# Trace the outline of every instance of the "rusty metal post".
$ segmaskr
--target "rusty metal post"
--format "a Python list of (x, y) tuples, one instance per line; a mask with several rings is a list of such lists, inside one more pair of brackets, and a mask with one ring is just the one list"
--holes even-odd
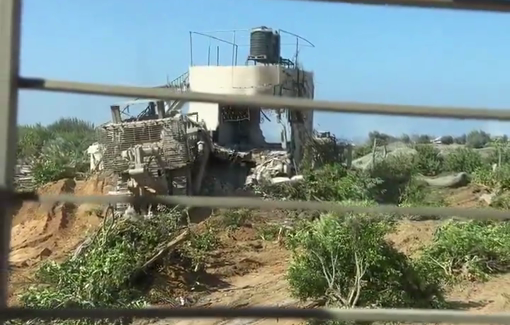
[(165, 105), (164, 101), (158, 101), (157, 104), (157, 114), (159, 119), (161, 119), (165, 118)]
[[(20, 45), (21, 7), (21, 0), (0, 0), (0, 124), (4, 125), (0, 129), (0, 185), (8, 190), (13, 190), (13, 178), (17, 141), (17, 116), (18, 94), (19, 67)], [(6, 198), (0, 198), (0, 241), (0, 308), (4, 309), (7, 305), (8, 271), (9, 267), (9, 255), (12, 208)], [(0, 325), (5, 320), (0, 318)]]
[(111, 105), (110, 108), (111, 108), (112, 120), (113, 123), (121, 123), (122, 121), (120, 110), (120, 106), (116, 105)]
[(148, 115), (151, 116), (155, 116), (156, 114), (156, 105), (153, 101), (149, 102), (148, 109)]

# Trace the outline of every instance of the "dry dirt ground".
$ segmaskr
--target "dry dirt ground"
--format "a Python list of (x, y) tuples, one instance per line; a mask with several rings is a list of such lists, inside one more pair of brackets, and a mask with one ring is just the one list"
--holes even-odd
[[(51, 206), (46, 206), (35, 203), (24, 203), (13, 217), (13, 225), (11, 230), (10, 275), (10, 304), (16, 304), (16, 298), (15, 293), (23, 287), (30, 284), (30, 277), (41, 261), (48, 259), (59, 260), (66, 257), (72, 251), (92, 232), (98, 228), (102, 220), (97, 215), (99, 206), (87, 204), (76, 206), (72, 204), (58, 204)], [(38, 190), (39, 194), (53, 195), (62, 194), (89, 195), (106, 194), (107, 188), (105, 180), (95, 178), (85, 181), (63, 180), (43, 186)]]
[[(234, 307), (241, 307), (257, 305), (284, 306), (301, 306), (301, 303), (291, 297), (285, 276), (290, 254), (275, 240), (268, 241), (261, 238), (261, 229), (266, 226), (268, 218), (277, 219), (277, 215), (264, 215), (253, 219), (245, 225), (233, 230), (217, 230), (217, 237), (219, 241), (215, 250), (209, 253), (205, 261), (205, 271), (198, 275), (190, 275), (184, 263), (176, 263), (171, 267), (166, 267), (154, 281), (154, 286), (157, 290), (163, 304), (175, 305), (175, 300), (166, 302), (163, 296), (172, 297), (181, 297), (194, 305), (203, 306), (224, 305)], [(30, 276), (43, 259), (62, 259), (75, 249), (89, 233), (98, 227), (101, 221), (94, 213), (99, 208), (95, 206), (80, 206), (60, 205), (49, 207), (31, 203), (22, 205), (13, 220), (11, 251), (11, 305), (16, 303), (15, 293), (27, 283)], [(477, 312), (510, 311), (505, 295), (510, 288), (510, 274), (495, 277), (485, 283), (470, 283), (453, 289), (449, 296), (450, 300), (458, 302), (459, 308)], [(419, 254), (420, 248), (432, 240), (433, 234), (440, 221), (405, 221), (399, 224), (397, 231), (388, 238), (401, 250), (407, 254)], [(105, 181), (97, 179), (85, 181), (64, 180), (44, 187), (39, 192), (46, 194), (73, 193), (78, 195), (106, 193), (107, 187)], [(255, 324), (302, 324), (299, 320), (224, 320), (183, 320), (179, 321), (161, 320), (155, 322), (161, 324), (193, 325), (220, 324), (240, 325)], [(478, 205), (479, 189), (467, 187), (448, 191), (448, 200), (451, 205), (472, 207)], [(215, 219), (222, 217), (217, 214), (206, 221), (207, 225), (215, 225)], [(196, 229), (205, 229), (205, 223), (198, 224)], [(146, 323), (140, 320), (136, 322)]]

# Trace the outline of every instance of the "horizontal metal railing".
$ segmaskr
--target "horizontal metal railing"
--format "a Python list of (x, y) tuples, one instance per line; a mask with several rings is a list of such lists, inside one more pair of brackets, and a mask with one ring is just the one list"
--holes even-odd
[(501, 12), (510, 12), (510, 5), (508, 1), (504, 0), (427, 0), (299, 0), (302, 1), (323, 2), (332, 3), (343, 3), (363, 5), (375, 5), (379, 6), (383, 5), (396, 6), (421, 8), (438, 9), (465, 10), (478, 11)]
[(136, 97), (140, 98), (188, 101), (193, 102), (214, 102), (224, 104), (232, 104), (273, 108), (283, 108), (305, 110), (317, 110), (344, 113), (367, 114), (444, 118), (510, 121), (510, 110), (479, 108), (466, 108), (385, 104), (325, 101), (295, 98), (268, 96), (257, 96), (229, 95), (193, 92), (171, 92), (167, 89), (109, 85), (27, 78), (19, 78), (19, 84), (20, 88), (58, 92), (111, 96)]
[[(0, 0), (0, 187), (0, 236), (0, 320), (41, 318), (110, 318), (129, 317), (220, 318), (231, 317), (254, 318), (310, 318), (344, 320), (405, 322), (510, 324), (510, 313), (481, 315), (458, 311), (395, 309), (309, 309), (256, 307), (252, 308), (231, 309), (226, 307), (200, 308), (113, 310), (73, 310), (67, 309), (49, 310), (14, 308), (7, 308), (7, 285), (8, 261), (11, 221), (10, 206), (25, 201), (36, 201), (44, 203), (64, 202), (83, 203), (107, 203), (145, 201), (158, 203), (229, 208), (240, 207), (267, 209), (304, 209), (367, 213), (390, 213), (408, 215), (427, 215), (483, 219), (510, 219), (510, 213), (492, 209), (478, 209), (380, 206), (372, 207), (343, 206), (325, 202), (314, 202), (270, 201), (253, 198), (226, 197), (222, 198), (169, 196), (163, 197), (140, 198), (116, 196), (39, 196), (34, 193), (14, 193), (12, 184), (16, 147), (17, 93), (19, 89), (27, 89), (88, 94), (202, 102), (213, 102), (278, 108), (282, 107), (301, 110), (308, 109), (348, 113), (394, 115), (461, 119), (510, 120), (510, 110), (502, 110), (478, 108), (464, 108), (331, 102), (279, 97), (222, 95), (191, 92), (170, 92), (166, 89), (104, 85), (33, 78), (23, 78), (19, 76), (19, 57), (21, 10), (21, 0)], [(388, 0), (384, 1), (368, 0), (308, 0), (319, 2), (339, 2), (355, 4), (390, 5), (433, 8), (461, 9), (510, 12), (510, 1), (491, 1), (413, 0)]]

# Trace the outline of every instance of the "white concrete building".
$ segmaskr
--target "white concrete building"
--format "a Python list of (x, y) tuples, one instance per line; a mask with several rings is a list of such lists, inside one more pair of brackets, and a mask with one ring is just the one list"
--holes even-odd
[[(254, 95), (262, 95), (313, 98), (314, 94), (314, 82), (313, 73), (295, 68), (288, 68), (281, 65), (249, 65), (245, 66), (194, 66), (189, 69), (189, 83), (191, 91), (219, 94)], [(213, 132), (215, 140), (218, 144), (225, 146), (248, 143), (254, 147), (262, 147), (266, 143), (260, 127), (262, 107), (237, 107), (233, 110), (228, 106), (224, 106), (214, 103), (203, 103), (191, 102), (189, 106), (188, 114), (197, 116), (198, 120), (204, 122), (208, 130)], [(302, 155), (302, 144), (306, 136), (310, 136), (313, 129), (313, 111), (295, 112), (289, 113), (283, 109), (282, 124), (282, 142), (290, 142), (294, 156), (298, 161)]]

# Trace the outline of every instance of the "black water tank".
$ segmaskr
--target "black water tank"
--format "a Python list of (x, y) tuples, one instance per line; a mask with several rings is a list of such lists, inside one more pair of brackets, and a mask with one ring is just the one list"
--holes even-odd
[[(250, 36), (250, 59), (258, 62), (269, 63), (277, 63), (279, 60), (279, 54), (277, 59), (275, 56), (275, 35), (272, 29), (263, 26), (261, 27), (252, 29)], [(279, 45), (278, 47), (278, 53), (279, 51)]]
[(276, 31), (273, 35), (273, 51), (274, 55), (273, 56), (276, 61), (276, 62), (273, 63), (280, 63), (281, 51), (281, 41), (280, 34), (277, 32)]

